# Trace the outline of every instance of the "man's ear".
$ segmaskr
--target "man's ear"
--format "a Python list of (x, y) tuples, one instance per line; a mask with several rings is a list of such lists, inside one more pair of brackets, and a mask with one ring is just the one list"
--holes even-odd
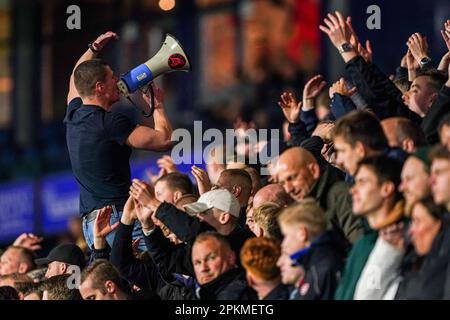
[(298, 228), (298, 230), (301, 241), (306, 242), (309, 240), (309, 234), (307, 229), (305, 225), (304, 224), (300, 224)]
[(61, 263), (59, 267), (60, 269), (61, 274), (65, 274), (66, 273), (68, 268), (68, 264), (64, 263)]
[(319, 163), (314, 162), (310, 162), (312, 163), (308, 164), (308, 167), (314, 179), (314, 180), (318, 180), (320, 176), (320, 168), (318, 164)]
[(385, 182), (384, 182), (381, 187), (381, 194), (383, 198), (387, 198), (391, 196), (395, 193), (395, 186), (393, 182), (389, 181)]
[(365, 158), (367, 155), (367, 151), (365, 147), (362, 143), (363, 142), (357, 141), (355, 144), (354, 149), (357, 154), (358, 154), (361, 159)]
[(406, 138), (402, 143), (402, 149), (409, 153), (412, 153), (415, 147), (414, 141), (412, 139), (408, 138)]
[(230, 214), (225, 212), (221, 212), (219, 216), (219, 217), (218, 221), (219, 219), (220, 224), (224, 225), (228, 223), (230, 221), (231, 217), (231, 215)]
[(434, 101), (437, 97), (438, 96), (438, 92), (434, 92), (436, 93), (431, 94), (428, 99), (428, 108), (430, 108)]
[(104, 84), (102, 82), (98, 81), (95, 84), (95, 93), (100, 92), (102, 92), (104, 89)]
[(176, 202), (180, 197), (181, 199), (182, 195), (181, 191), (178, 190), (174, 192), (173, 195), (173, 202)]
[(19, 264), (18, 271), (19, 274), (23, 274), (27, 272), (28, 268), (28, 265), (27, 264), (22, 262), (22, 263)]
[(105, 288), (108, 293), (113, 294), (116, 292), (116, 286), (114, 282), (110, 280), (107, 280), (105, 283)]
[(238, 186), (239, 185), (234, 185), (232, 189), (232, 192), (235, 197), (238, 198), (242, 192), (242, 187)]

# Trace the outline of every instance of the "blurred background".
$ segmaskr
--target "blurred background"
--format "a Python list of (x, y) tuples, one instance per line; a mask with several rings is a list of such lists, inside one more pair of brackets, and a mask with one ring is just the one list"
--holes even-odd
[[(259, 128), (282, 128), (283, 117), (276, 102), (283, 90), (292, 90), (299, 97), (306, 79), (317, 73), (324, 74), (329, 83), (336, 80), (345, 66), (336, 51), (318, 29), (325, 13), (337, 9), (353, 17), (353, 24), (362, 42), (370, 38), (374, 51), (374, 61), (386, 74), (393, 74), (406, 50), (406, 39), (415, 31), (427, 36), (432, 59), (438, 62), (446, 50), (439, 31), (445, 19), (450, 18), (450, 2), (446, 0), (423, 1), (309, 0), (90, 0), (83, 1), (47, 0), (0, 0), (0, 246), (7, 245), (22, 232), (32, 232), (45, 237), (50, 243), (79, 237), (81, 230), (78, 218), (78, 190), (71, 172), (63, 123), (69, 79), (74, 64), (98, 35), (108, 30), (117, 32), (121, 39), (108, 45), (102, 55), (117, 74), (122, 74), (153, 56), (160, 48), (166, 33), (172, 33), (181, 43), (192, 61), (192, 72), (163, 75), (156, 80), (166, 93), (165, 105), (175, 128), (192, 129), (194, 120), (203, 120), (203, 128), (231, 128), (239, 116), (245, 121), (253, 120)], [(158, 172), (155, 161), (161, 154), (134, 151), (132, 161), (132, 177), (146, 178), (148, 170)], [(70, 15), (65, 10), (74, 3), (81, 9), (81, 30), (69, 30), (65, 24)], [(366, 11), (369, 5), (378, 5), (381, 10), (381, 30), (369, 30), (366, 25), (369, 15)], [(137, 123), (146, 121), (124, 100), (115, 106), (125, 112)], [(181, 171), (187, 172), (191, 166), (180, 166)], [(132, 99), (141, 104), (140, 96)]]

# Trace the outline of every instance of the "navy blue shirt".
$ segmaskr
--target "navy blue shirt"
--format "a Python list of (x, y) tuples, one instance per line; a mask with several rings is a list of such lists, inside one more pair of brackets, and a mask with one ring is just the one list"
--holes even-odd
[(73, 172), (80, 189), (80, 212), (81, 216), (107, 205), (116, 205), (118, 210), (122, 210), (128, 196), (131, 178), (129, 160), (131, 153), (131, 149), (126, 143), (127, 138), (136, 126), (124, 114), (113, 112), (107, 112), (101, 107), (94, 105), (83, 105), (81, 98), (75, 98), (69, 102), (64, 121), (66, 128), (66, 139)]

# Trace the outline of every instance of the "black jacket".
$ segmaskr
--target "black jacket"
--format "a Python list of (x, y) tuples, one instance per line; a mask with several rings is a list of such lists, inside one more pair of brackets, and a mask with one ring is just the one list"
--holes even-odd
[[(188, 215), (188, 214), (178, 209), (174, 206), (168, 203), (164, 202), (158, 208), (156, 212), (156, 217), (165, 225), (181, 240), (187, 243), (187, 248), (191, 249), (197, 235), (205, 231), (210, 231), (215, 229), (208, 224)], [(241, 249), (246, 240), (256, 236), (248, 229), (237, 225), (231, 233), (225, 236), (229, 243), (231, 248), (235, 253), (237, 258), (239, 257)], [(183, 259), (191, 259), (191, 250), (183, 250), (188, 256)], [(174, 272), (169, 264), (168, 268), (170, 272)], [(165, 251), (167, 254), (172, 255), (174, 253)], [(181, 259), (181, 255), (179, 257), (175, 259)]]
[(450, 226), (448, 220), (443, 226), (434, 240), (430, 252), (424, 257), (416, 257), (416, 263), (411, 264), (411, 267), (405, 272), (404, 277), (399, 286), (395, 299), (400, 300), (408, 299), (409, 300), (438, 300), (450, 298), (446, 293), (446, 282), (448, 274), (450, 255)]
[(305, 275), (298, 289), (298, 294), (296, 294), (295, 299), (302, 300), (332, 300), (345, 263), (346, 251), (345, 243), (343, 243), (341, 238), (332, 231), (327, 231), (318, 238), (311, 246), (309, 251), (297, 259), (297, 263), (305, 269)]
[(436, 98), (427, 114), (423, 119), (418, 115), (410, 110), (403, 102), (401, 92), (388, 77), (373, 64), (366, 62), (360, 55), (348, 61), (346, 65), (346, 71), (358, 88), (358, 91), (368, 103), (380, 120), (390, 117), (397, 116), (408, 118), (416, 124), (420, 124), (422, 129), (429, 144), (434, 144), (440, 141), (437, 130), (439, 122), (443, 115), (448, 114), (450, 107), (450, 88), (444, 85)]
[(245, 276), (245, 272), (240, 268), (235, 268), (226, 272), (215, 279), (200, 287), (198, 294), (201, 300), (256, 300), (258, 299), (255, 291), (249, 287)]
[(289, 287), (281, 283), (276, 287), (266, 296), (261, 300), (288, 300), (290, 291), (289, 292)]
[(159, 270), (153, 259), (146, 262), (136, 258), (133, 253), (132, 244), (132, 237), (133, 225), (125, 225), (120, 223), (115, 236), (111, 252), (110, 261), (119, 271), (126, 280), (142, 289), (144, 291), (149, 291), (153, 293), (157, 292), (159, 288), (164, 282), (162, 278), (165, 276), (164, 270)]

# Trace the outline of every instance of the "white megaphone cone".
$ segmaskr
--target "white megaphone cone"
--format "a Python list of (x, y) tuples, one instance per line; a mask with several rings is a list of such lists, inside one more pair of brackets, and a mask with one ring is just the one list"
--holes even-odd
[(158, 53), (147, 61), (123, 75), (117, 85), (121, 94), (126, 97), (140, 88), (147, 86), (153, 79), (162, 74), (175, 71), (185, 71), (187, 72), (191, 70), (191, 64), (189, 58), (176, 38), (169, 34), (167, 34), (164, 42)]

